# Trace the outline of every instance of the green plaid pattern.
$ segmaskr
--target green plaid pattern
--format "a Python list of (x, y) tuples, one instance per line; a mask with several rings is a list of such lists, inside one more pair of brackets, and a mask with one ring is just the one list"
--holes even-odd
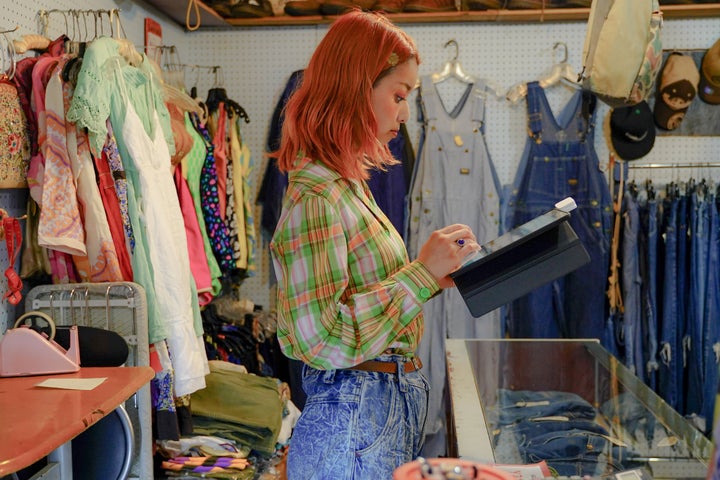
[(270, 246), (278, 283), (277, 302), (279, 343), (285, 354), (320, 369), (347, 368), (377, 356), (389, 349), (410, 355), (416, 350), (424, 328), (422, 305), (429, 296), (439, 291), (439, 286), (423, 264), (417, 261), (410, 262), (402, 238), (375, 202), (366, 184), (345, 179), (319, 162), (309, 162), (302, 168), (290, 173), (288, 189), (284, 201), (283, 210)]

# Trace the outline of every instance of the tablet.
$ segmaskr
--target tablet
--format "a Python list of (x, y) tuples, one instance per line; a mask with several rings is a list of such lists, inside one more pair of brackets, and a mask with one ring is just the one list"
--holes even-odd
[(501, 236), (481, 246), (480, 250), (466, 258), (461, 269), (450, 275), (453, 277), (462, 274), (464, 270), (475, 267), (477, 262), (481, 263), (492, 255), (500, 255), (505, 251), (518, 246), (551, 229), (555, 226), (569, 218), (570, 214), (558, 209), (554, 209), (529, 221), (513, 229)]
[(590, 257), (568, 221), (570, 217), (569, 213), (556, 208), (521, 225), (483, 246), (480, 251), (470, 256), (462, 267), (450, 275), (472, 315), (476, 318), (516, 299), (527, 293), (568, 273), (589, 262)]

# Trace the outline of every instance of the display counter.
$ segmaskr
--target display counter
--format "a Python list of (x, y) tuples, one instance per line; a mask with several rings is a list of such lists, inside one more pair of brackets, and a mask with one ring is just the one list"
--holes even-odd
[(620, 472), (636, 472), (653, 479), (704, 479), (712, 449), (711, 442), (594, 340), (477, 340), (447, 339), (449, 405), (449, 455), (474, 461), (504, 464), (529, 464), (544, 460), (560, 476), (586, 475), (607, 478), (621, 478)]

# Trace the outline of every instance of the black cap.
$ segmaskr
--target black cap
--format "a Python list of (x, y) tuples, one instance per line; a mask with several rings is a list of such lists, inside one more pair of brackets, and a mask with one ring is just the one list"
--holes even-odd
[(643, 101), (635, 105), (624, 107), (614, 108), (611, 113), (610, 127), (612, 146), (616, 154), (623, 160), (633, 160), (645, 156), (653, 147), (656, 135), (653, 114), (647, 102)]

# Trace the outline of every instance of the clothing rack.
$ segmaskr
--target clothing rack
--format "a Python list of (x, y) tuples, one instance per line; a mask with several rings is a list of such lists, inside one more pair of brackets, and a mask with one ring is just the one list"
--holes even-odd
[[(80, 31), (81, 27), (80, 22), (82, 17), (84, 32), (89, 37), (89, 31), (87, 23), (88, 17), (92, 16), (94, 22), (95, 36), (98, 37), (98, 25), (102, 34), (104, 32), (103, 21), (102, 22), (103, 15), (107, 15), (110, 28), (111, 36), (122, 33), (123, 37), (127, 38), (124, 28), (120, 19), (121, 10), (116, 8), (114, 9), (89, 9), (85, 10), (79, 9), (60, 10), (62, 9), (39, 10), (37, 14), (39, 18), (41, 29), (41, 34), (47, 36), (51, 14), (62, 14), (65, 24), (65, 31), (69, 32), (71, 26), (74, 31)], [(118, 32), (115, 33), (113, 23), (115, 20), (118, 25)]]
[(218, 70), (222, 68), (220, 65), (200, 65), (196, 64), (176, 63), (169, 63), (164, 66), (170, 67), (183, 68), (187, 68), (201, 70), (206, 70), (210, 71), (214, 73)]
[(627, 164), (629, 169), (656, 169), (679, 168), (715, 168), (720, 167), (720, 163), (714, 162), (707, 162), (705, 163), (681, 163), (659, 164), (643, 164), (629, 163)]

